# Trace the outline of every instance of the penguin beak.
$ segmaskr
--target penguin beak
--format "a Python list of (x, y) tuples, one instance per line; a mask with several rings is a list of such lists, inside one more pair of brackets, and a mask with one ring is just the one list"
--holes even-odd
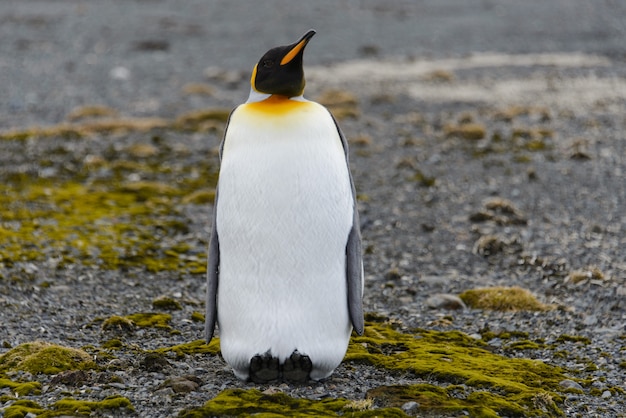
[(312, 37), (316, 34), (316, 30), (309, 30), (291, 49), (281, 60), (280, 65), (285, 65), (292, 61), (304, 48)]

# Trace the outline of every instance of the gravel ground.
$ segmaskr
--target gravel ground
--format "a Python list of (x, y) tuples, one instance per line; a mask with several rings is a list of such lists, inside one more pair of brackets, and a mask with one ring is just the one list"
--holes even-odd
[[(567, 416), (626, 416), (626, 255), (625, 175), (626, 165), (626, 58), (623, 4), (616, 2), (559, 2), (554, 8), (541, 2), (471, 2), (462, 7), (451, 1), (414, 5), (410, 2), (341, 2), (336, 13), (322, 2), (297, 10), (275, 1), (272, 8), (250, 11), (237, 2), (221, 3), (155, 1), (87, 3), (67, 0), (60, 2), (29, 1), (0, 4), (0, 76), (7, 93), (0, 100), (0, 126), (5, 131), (60, 124), (76, 106), (107, 105), (126, 117), (174, 117), (194, 109), (232, 107), (246, 98), (249, 66), (270, 46), (289, 41), (311, 26), (319, 32), (307, 51), (308, 97), (314, 99), (335, 88), (355, 99), (332, 109), (348, 114), (340, 123), (351, 142), (352, 169), (360, 198), (366, 274), (365, 308), (412, 328), (457, 329), (471, 335), (516, 330), (549, 344), (565, 334), (589, 339), (587, 344), (568, 342), (558, 348), (569, 354), (558, 357), (551, 348), (511, 352), (499, 337), (488, 341), (491, 350), (506, 356), (532, 358), (562, 367), (591, 382), (581, 393), (566, 393), (562, 408)], [(151, 301), (164, 294), (182, 303), (182, 310), (172, 311), (171, 327), (178, 332), (148, 328), (122, 335), (124, 346), (106, 366), (118, 379), (103, 385), (92, 375), (73, 388), (46, 375), (31, 377), (43, 383), (42, 395), (28, 397), (45, 406), (67, 395), (97, 400), (116, 393), (130, 399), (138, 416), (175, 416), (184, 408), (198, 407), (226, 388), (269, 388), (237, 381), (219, 356), (169, 356), (167, 365), (151, 369), (143, 351), (201, 339), (203, 324), (189, 319), (194, 311), (203, 311), (204, 276), (187, 272), (150, 272), (138, 267), (107, 269), (74, 261), (60, 266), (56, 253), (38, 261), (0, 261), (0, 354), (24, 342), (42, 340), (72, 347), (99, 346), (117, 335), (102, 329), (102, 318), (155, 310)], [(204, 133), (155, 128), (147, 132), (132, 130), (126, 134), (96, 132), (84, 138), (49, 136), (0, 141), (0, 179), (9, 184), (19, 175), (63, 181), (74, 178), (94, 156), (121, 156), (135, 145), (150, 143), (172, 168), (149, 180), (177, 181), (172, 174), (207, 160), (216, 167), (219, 129)], [(328, 381), (301, 387), (270, 387), (295, 396), (319, 399), (330, 396), (361, 400), (367, 390), (384, 384), (409, 384), (417, 380), (362, 364), (341, 365)], [(556, 309), (546, 312), (499, 312), (467, 309), (449, 310), (434, 296), (456, 295), (470, 288), (497, 286), (522, 286)], [(177, 205), (176, 217), (189, 227), (172, 240), (189, 244), (191, 254), (202, 259), (209, 233), (211, 204)], [(194, 391), (176, 394), (168, 379), (192, 375), (197, 382)], [(80, 180), (91, 184), (106, 174), (94, 170)], [(489, 210), (493, 202), (507, 203), (513, 210)], [(190, 83), (202, 83), (204, 94), (190, 93)], [(468, 130), (484, 132), (477, 140), (466, 137)]]

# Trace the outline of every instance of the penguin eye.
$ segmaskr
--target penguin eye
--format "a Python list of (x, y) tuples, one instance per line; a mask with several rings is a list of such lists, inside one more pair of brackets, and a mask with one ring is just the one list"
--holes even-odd
[(274, 61), (270, 59), (264, 59), (262, 63), (263, 67), (268, 68), (270, 68), (274, 66)]

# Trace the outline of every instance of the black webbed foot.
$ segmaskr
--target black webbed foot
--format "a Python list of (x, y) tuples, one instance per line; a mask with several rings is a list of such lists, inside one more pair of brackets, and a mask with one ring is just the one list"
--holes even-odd
[(256, 383), (264, 383), (276, 380), (280, 377), (280, 368), (278, 358), (271, 356), (269, 351), (262, 355), (256, 355), (251, 358), (249, 370), (249, 379)]
[(299, 383), (308, 382), (310, 373), (312, 369), (312, 363), (309, 356), (301, 354), (296, 350), (292, 353), (290, 357), (286, 359), (283, 365), (283, 379), (290, 382)]
[(249, 372), (249, 380), (255, 383), (265, 383), (283, 380), (292, 383), (304, 383), (308, 381), (310, 377), (310, 373), (313, 367), (311, 359), (307, 355), (301, 354), (296, 350), (280, 365), (278, 358), (271, 355), (269, 351), (263, 354), (258, 354), (252, 357), (250, 361)]

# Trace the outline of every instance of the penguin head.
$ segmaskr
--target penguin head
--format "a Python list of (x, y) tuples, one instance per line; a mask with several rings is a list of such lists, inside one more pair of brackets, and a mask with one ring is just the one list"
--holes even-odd
[(275, 47), (266, 52), (253, 69), (251, 80), (252, 89), (260, 93), (290, 97), (300, 96), (303, 92), (305, 84), (303, 66), (303, 55), (304, 49), (309, 41), (316, 33), (314, 30), (310, 30), (300, 38), (301, 39), (290, 45)]

